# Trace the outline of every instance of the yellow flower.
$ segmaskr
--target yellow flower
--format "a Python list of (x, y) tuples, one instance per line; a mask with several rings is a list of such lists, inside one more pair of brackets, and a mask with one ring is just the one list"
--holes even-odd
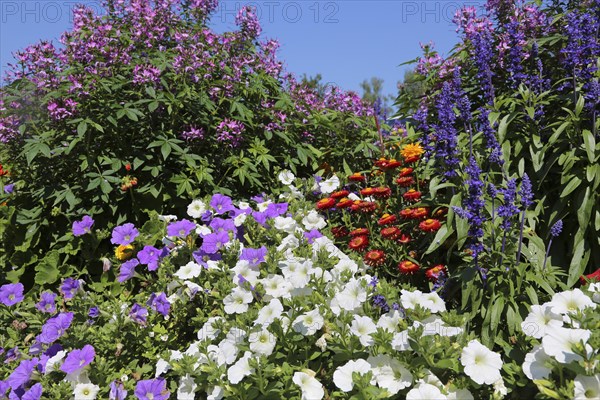
[(419, 159), (424, 152), (424, 150), (419, 142), (416, 143), (408, 144), (403, 147), (401, 151), (402, 156), (406, 162), (413, 162)]
[(127, 260), (133, 256), (134, 249), (134, 245), (128, 244), (130, 245), (119, 245), (115, 250), (115, 255), (118, 260), (121, 261)]

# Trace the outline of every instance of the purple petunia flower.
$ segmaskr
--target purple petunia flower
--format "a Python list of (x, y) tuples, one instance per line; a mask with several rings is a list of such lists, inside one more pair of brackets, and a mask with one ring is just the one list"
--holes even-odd
[(148, 266), (148, 271), (153, 271), (157, 269), (160, 255), (160, 251), (156, 248), (147, 244), (142, 250), (138, 252), (137, 257), (141, 264)]
[(135, 322), (141, 325), (145, 326), (146, 322), (147, 322), (148, 310), (145, 308), (136, 303), (132, 306), (132, 307), (129, 313), (129, 317)]
[(40, 300), (37, 304), (36, 302), (36, 307), (39, 311), (52, 314), (56, 312), (56, 308), (55, 299), (57, 295), (51, 292), (42, 292)]
[(138, 230), (135, 227), (132, 223), (127, 223), (120, 226), (115, 227), (112, 232), (112, 236), (111, 241), (112, 244), (121, 245), (127, 245), (132, 243), (139, 234)]
[(265, 246), (262, 246), (260, 249), (246, 248), (243, 249), (240, 256), (240, 260), (247, 261), (250, 266), (258, 266), (260, 263), (265, 262), (265, 257), (267, 253), (267, 250)]
[(63, 282), (60, 288), (61, 293), (65, 299), (72, 299), (80, 288), (81, 288), (81, 282), (78, 280), (71, 278), (66, 278)]
[(80, 370), (91, 363), (94, 359), (95, 355), (94, 347), (88, 344), (81, 349), (72, 350), (66, 357), (63, 363), (60, 368), (60, 370), (68, 374), (74, 373)]
[(126, 391), (122, 382), (114, 381), (110, 383), (110, 385), (109, 400), (125, 400), (127, 395), (127, 389)]
[(43, 392), (43, 388), (41, 384), (42, 383), (36, 383), (26, 392), (21, 396), (20, 400), (39, 400), (41, 397)]
[(147, 303), (153, 310), (158, 312), (164, 316), (167, 316), (169, 313), (171, 305), (166, 296), (163, 292), (157, 293), (159, 294), (154, 293), (151, 295)]
[(209, 225), (209, 227), (213, 229), (214, 232), (219, 232), (228, 231), (235, 232), (237, 228), (236, 227), (234, 221), (231, 219), (214, 218)]
[(100, 314), (99, 308), (97, 307), (91, 307), (88, 312), (88, 316), (91, 318), (97, 318)]
[(211, 199), (210, 206), (215, 210), (216, 214), (223, 214), (230, 211), (234, 210), (235, 208), (232, 201), (230, 197), (220, 194), (215, 194)]
[(140, 264), (138, 260), (134, 258), (125, 262), (121, 265), (120, 272), (118, 277), (118, 281), (121, 283), (133, 277), (135, 273), (135, 267)]
[(23, 284), (19, 283), (13, 284), (5, 284), (0, 287), (0, 302), (6, 306), (11, 306), (21, 302), (24, 298), (23, 294), (24, 288)]
[(324, 236), (316, 229), (313, 229), (313, 230), (306, 232), (304, 232), (304, 236), (307, 240), (309, 244), (313, 244), (316, 239)]
[(22, 360), (19, 365), (15, 369), (8, 378), (7, 381), (10, 387), (14, 390), (25, 384), (30, 380), (31, 376), (35, 369), (38, 363), (38, 358), (34, 358), (29, 360)]
[(184, 238), (188, 236), (190, 232), (196, 229), (196, 224), (186, 219), (182, 219), (184, 220), (174, 222), (170, 224), (167, 228), (167, 235), (173, 237), (177, 237)]
[[(61, 345), (57, 343), (56, 343), (52, 345), (41, 355), (38, 367), (41, 373), (45, 374), (46, 372), (46, 365), (49, 359), (54, 356), (60, 351), (63, 349)], [(42, 343), (38, 341), (37, 340), (36, 344)]]
[(227, 232), (218, 232), (216, 233), (210, 234), (205, 237), (202, 244), (201, 249), (203, 251), (210, 254), (213, 254), (220, 250), (225, 244), (229, 242), (229, 236)]
[(8, 184), (4, 186), (4, 190), (6, 194), (12, 194), (14, 191), (14, 184)]
[(8, 382), (6, 381), (0, 381), (0, 398), (4, 399), (7, 391), (9, 390), (10, 386)]
[(15, 346), (7, 351), (6, 354), (4, 362), (6, 364), (18, 360), (21, 356), (21, 354), (17, 346)]
[(146, 380), (142, 380), (138, 381), (134, 392), (138, 400), (165, 400), (169, 398), (170, 394), (167, 390), (166, 385), (166, 380), (163, 378), (155, 378), (157, 379)]
[(87, 215), (83, 217), (81, 221), (74, 221), (72, 225), (72, 231), (74, 236), (81, 236), (91, 232), (91, 228), (94, 223), (94, 221), (91, 217)]
[(48, 319), (42, 327), (42, 331), (38, 338), (41, 343), (49, 344), (54, 343), (57, 339), (61, 337), (70, 326), (72, 322), (74, 316), (73, 312), (68, 312), (64, 313), (60, 313), (53, 317)]
[(219, 253), (209, 254), (200, 249), (192, 253), (193, 256), (196, 262), (204, 267), (208, 269), (208, 261), (218, 261), (222, 259), (222, 255)]

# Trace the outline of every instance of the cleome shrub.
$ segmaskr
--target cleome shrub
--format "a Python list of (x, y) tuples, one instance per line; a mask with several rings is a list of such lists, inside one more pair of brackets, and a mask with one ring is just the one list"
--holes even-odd
[(239, 30), (216, 35), (206, 24), (217, 4), (216, 0), (105, 1), (106, 14), (100, 17), (84, 7), (75, 10), (73, 29), (63, 34), (60, 47), (45, 41), (18, 52), (5, 86), (0, 89), (0, 150), (5, 169), (10, 172), (11, 193), (1, 192), (2, 211), (0, 263), (16, 278), (56, 249), (60, 252), (42, 262), (83, 264), (63, 247), (73, 218), (83, 214), (92, 216), (99, 227), (130, 220), (144, 222), (147, 209), (163, 213), (182, 212), (191, 198), (217, 191), (242, 197), (272, 188), (274, 173), (284, 166), (304, 177), (324, 167), (340, 169), (346, 158), (367, 159), (374, 139), (369, 110), (356, 95), (334, 88), (320, 94), (305, 87), (284, 71), (281, 60), (276, 59), (277, 41), (260, 39), (261, 28), (251, 8), (242, 8), (236, 19)]

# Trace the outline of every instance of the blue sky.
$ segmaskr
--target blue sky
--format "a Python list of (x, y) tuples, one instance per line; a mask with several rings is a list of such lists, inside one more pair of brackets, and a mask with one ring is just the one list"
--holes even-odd
[[(373, 76), (384, 79), (386, 93), (393, 94), (397, 83), (408, 67), (398, 65), (420, 55), (419, 43), (434, 42), (441, 54), (446, 54), (458, 40), (452, 20), (453, 13), (464, 4), (482, 8), (484, 0), (458, 1), (439, 0), (340, 0), (336, 1), (320, 0), (266, 0), (250, 1), (226, 0), (221, 2), (211, 21), (211, 26), (218, 31), (234, 29), (235, 10), (245, 4), (256, 6), (263, 29), (263, 37), (279, 39), (281, 46), (279, 56), (285, 63), (288, 70), (300, 75), (321, 73), (323, 80), (360, 93), (360, 82)], [(11, 53), (41, 39), (57, 40), (62, 32), (70, 28), (71, 22), (70, 10), (78, 3), (84, 3), (96, 9), (100, 8), (99, 1), (73, 0), (0, 0), (0, 63), (3, 76), (8, 62), (12, 61)]]

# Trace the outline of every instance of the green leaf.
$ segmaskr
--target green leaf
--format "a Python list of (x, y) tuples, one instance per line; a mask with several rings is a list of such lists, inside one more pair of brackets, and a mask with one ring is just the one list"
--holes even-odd
[(566, 187), (562, 191), (560, 196), (561, 198), (565, 197), (571, 193), (580, 185), (582, 181), (579, 177), (573, 176), (570, 180)]
[(58, 265), (60, 257), (58, 251), (52, 250), (36, 265), (35, 269), (36, 273), (35, 278), (35, 283), (41, 285), (54, 283), (59, 277), (59, 272)]
[(587, 153), (588, 159), (590, 163), (594, 163), (595, 159), (595, 150), (596, 144), (594, 136), (591, 131), (587, 130), (583, 130), (583, 134), (582, 132), (584, 143), (585, 149)]
[(167, 159), (171, 152), (171, 147), (169, 143), (168, 142), (164, 142), (161, 146), (161, 153), (165, 161)]
[(79, 136), (84, 136), (88, 128), (87, 122), (86, 121), (82, 121), (78, 124), (77, 128), (77, 132)]

